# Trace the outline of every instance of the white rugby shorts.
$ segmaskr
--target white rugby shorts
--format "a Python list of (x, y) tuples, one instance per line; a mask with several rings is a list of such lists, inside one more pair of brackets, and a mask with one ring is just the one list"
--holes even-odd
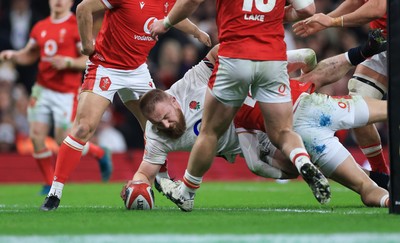
[(287, 61), (256, 61), (250, 60), (229, 58), (219, 56), (209, 83), (211, 94), (222, 103), (236, 107), (241, 106), (250, 91), (253, 98), (260, 102), (269, 103), (283, 103), (291, 101), (291, 97), (289, 79), (287, 72)]
[(28, 107), (28, 122), (38, 122), (45, 123), (50, 125), (53, 121), (55, 127), (58, 128), (68, 129), (71, 127), (75, 114), (77, 106), (77, 95), (78, 91), (75, 93), (63, 93), (46, 88), (38, 84), (36, 84), (32, 87), (32, 91), (30, 99), (30, 103)]
[(352, 96), (334, 97), (323, 94), (314, 93), (300, 96), (299, 100), (294, 107), (294, 122), (293, 126), (295, 131), (302, 137), (304, 144), (313, 161), (328, 178), (332, 173), (350, 154), (348, 150), (339, 142), (338, 138), (333, 135), (338, 130), (348, 129), (363, 126), (367, 124), (369, 117), (369, 112), (368, 107), (364, 99), (360, 96), (356, 95)]
[(134, 70), (123, 70), (110, 68), (106, 68), (100, 65), (96, 65), (90, 62), (89, 62), (86, 70), (84, 83), (82, 87), (82, 91), (89, 91), (99, 95), (113, 102), (114, 95), (117, 92), (124, 103), (131, 100), (137, 100), (148, 91), (155, 88), (154, 82), (151, 77), (146, 62)]

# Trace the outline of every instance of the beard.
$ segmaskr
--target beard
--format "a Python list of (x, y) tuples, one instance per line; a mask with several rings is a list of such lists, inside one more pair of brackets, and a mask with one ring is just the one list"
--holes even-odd
[(165, 129), (159, 130), (164, 133), (167, 137), (174, 139), (178, 139), (179, 138), (185, 133), (186, 129), (186, 122), (183, 114), (181, 110), (181, 109), (178, 108), (176, 109), (178, 117), (178, 122), (175, 123), (175, 126)]

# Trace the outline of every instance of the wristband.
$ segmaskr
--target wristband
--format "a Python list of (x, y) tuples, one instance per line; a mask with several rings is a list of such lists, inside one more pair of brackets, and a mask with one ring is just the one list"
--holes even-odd
[(172, 27), (173, 26), (170, 21), (168, 16), (166, 16), (163, 21), (163, 24), (166, 29), (168, 29)]
[(332, 26), (339, 27), (339, 26), (344, 27), (344, 21), (343, 16), (341, 16), (339, 17), (333, 18), (332, 25)]
[(68, 57), (64, 58), (64, 59), (66, 63), (67, 68), (71, 68), (72, 66), (72, 59)]
[(346, 59), (354, 66), (355, 66), (366, 60), (366, 59), (361, 52), (361, 48), (359, 45), (358, 47), (352, 48), (347, 52)]

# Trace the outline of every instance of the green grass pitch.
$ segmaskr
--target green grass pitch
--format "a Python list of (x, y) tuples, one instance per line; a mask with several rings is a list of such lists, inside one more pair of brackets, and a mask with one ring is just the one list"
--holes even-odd
[[(155, 208), (150, 211), (127, 211), (119, 195), (123, 183), (88, 184), (66, 184), (60, 206), (56, 211), (48, 212), (39, 211), (39, 207), (45, 197), (36, 195), (40, 188), (39, 184), (21, 185), (0, 185), (0, 242), (8, 241), (9, 237), (42, 236), (53, 236), (106, 235), (110, 237), (114, 235), (232, 235), (242, 236), (261, 235), (302, 235), (363, 234), (392, 235), (388, 242), (400, 242), (400, 215), (391, 215), (386, 208), (368, 208), (363, 205), (358, 195), (342, 186), (332, 182), (332, 198), (329, 204), (321, 205), (316, 201), (307, 185), (302, 181), (292, 181), (282, 184), (271, 181), (260, 182), (204, 182), (196, 195), (195, 208), (191, 213), (181, 212), (174, 204), (155, 191)], [(246, 239), (234, 242), (247, 242)], [(394, 236), (399, 240), (391, 241)], [(226, 242), (220, 239), (216, 242)]]

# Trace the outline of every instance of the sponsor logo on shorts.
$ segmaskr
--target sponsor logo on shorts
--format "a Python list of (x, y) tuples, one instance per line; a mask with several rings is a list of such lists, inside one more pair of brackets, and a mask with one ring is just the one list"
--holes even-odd
[(347, 104), (343, 102), (338, 102), (338, 106), (343, 109), (345, 109), (347, 106)]
[(282, 84), (278, 87), (278, 90), (280, 96), (285, 96), (287, 95), (286, 91), (287, 89), (286, 85)]
[(29, 101), (29, 107), (34, 107), (36, 103), (37, 99), (33, 97), (31, 97)]

